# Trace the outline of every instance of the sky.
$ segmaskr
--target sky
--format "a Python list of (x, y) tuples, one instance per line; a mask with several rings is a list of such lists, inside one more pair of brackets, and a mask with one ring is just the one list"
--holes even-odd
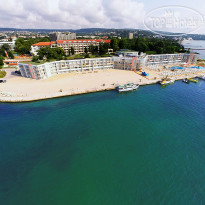
[[(177, 5), (181, 7), (188, 7), (199, 13), (203, 18), (205, 15), (205, 5), (204, 0), (196, 0), (192, 1), (188, 0), (174, 0), (170, 1), (158, 0), (153, 1), (151, 0), (82, 0), (0, 0), (1, 5), (0, 10), (0, 27), (18, 28), (49, 29), (70, 29), (93, 28), (123, 28), (146, 29), (148, 28), (144, 26), (144, 20), (150, 12), (164, 6), (170, 6)], [(190, 32), (205, 34), (205, 24), (200, 22), (199, 30), (192, 29), (194, 30)], [(189, 11), (183, 8), (178, 11), (182, 15)]]

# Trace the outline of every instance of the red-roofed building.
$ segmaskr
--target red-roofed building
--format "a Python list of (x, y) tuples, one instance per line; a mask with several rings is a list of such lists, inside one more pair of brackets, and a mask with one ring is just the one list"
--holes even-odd
[(50, 42), (40, 42), (32, 45), (31, 48), (31, 53), (35, 55), (37, 55), (38, 50), (43, 47), (56, 47), (56, 42), (54, 41)]
[(97, 46), (99, 47), (100, 43), (110, 43), (111, 41), (112, 40), (96, 39), (76, 39), (74, 40), (60, 40), (49, 42), (40, 42), (32, 45), (32, 50), (31, 52), (35, 55), (37, 55), (37, 51), (42, 47), (44, 47), (48, 46), (52, 48), (59, 47), (63, 49), (65, 51), (66, 55), (69, 55), (71, 51), (72, 46), (73, 47), (75, 54), (82, 54), (85, 52), (85, 48), (89, 49), (90, 45)]

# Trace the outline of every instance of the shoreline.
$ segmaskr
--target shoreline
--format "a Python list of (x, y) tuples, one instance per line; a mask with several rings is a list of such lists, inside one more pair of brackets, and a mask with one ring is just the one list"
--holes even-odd
[[(162, 72), (156, 72), (149, 70), (146, 71), (151, 75), (147, 77), (142, 76), (137, 73), (132, 71), (122, 70), (115, 70), (111, 69), (104, 71), (100, 71), (97, 73), (78, 73), (66, 74), (59, 76), (52, 77), (46, 80), (41, 80), (39, 81), (21, 77), (16, 77), (8, 80), (8, 82), (0, 85), (0, 103), (14, 103), (33, 102), (43, 100), (77, 95), (114, 90), (117, 84), (125, 84), (129, 82), (133, 82), (139, 84), (140, 86), (147, 85), (151, 85), (157, 83), (164, 78), (159, 74)], [(194, 74), (189, 74), (172, 77), (176, 80), (181, 80), (185, 78), (193, 78), (205, 73), (205, 71), (201, 71)]]
[[(115, 90), (116, 88), (116, 86), (113, 86), (113, 87), (101, 89), (93, 89), (80, 92), (63, 93), (63, 91), (60, 95), (60, 93), (51, 95), (49, 95), (42, 97), (38, 96), (40, 97), (0, 97), (0, 103), (17, 103), (30, 102), (34, 102), (38, 101), (51, 99), (65, 97), (80, 95), (83, 95), (92, 93), (108, 91)], [(158, 79), (157, 81), (144, 84), (145, 83), (140, 84), (140, 86), (143, 86), (156, 84), (158, 83)], [(15, 99), (12, 99), (13, 98)]]

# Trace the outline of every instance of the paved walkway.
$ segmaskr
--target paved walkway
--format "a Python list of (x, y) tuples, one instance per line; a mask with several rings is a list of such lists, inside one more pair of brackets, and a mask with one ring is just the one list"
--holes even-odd
[(6, 80), (7, 80), (14, 77), (19, 76), (18, 74), (15, 74), (16, 69), (12, 68), (3, 69), (3, 68), (0, 70), (4, 71), (2, 70), (6, 71), (7, 74), (6, 75), (4, 78), (0, 78)]

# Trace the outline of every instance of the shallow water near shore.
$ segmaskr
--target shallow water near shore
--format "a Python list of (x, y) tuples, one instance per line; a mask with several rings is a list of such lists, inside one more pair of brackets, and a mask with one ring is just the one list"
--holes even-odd
[(113, 91), (54, 99), (30, 103), (14, 104), (0, 104), (0, 205), (57, 205), (72, 204), (76, 205), (133, 204), (205, 204), (205, 81), (200, 81), (196, 84), (192, 83), (186, 84), (179, 81), (174, 84), (163, 87), (157, 85), (143, 86), (133, 93), (119, 94)]

